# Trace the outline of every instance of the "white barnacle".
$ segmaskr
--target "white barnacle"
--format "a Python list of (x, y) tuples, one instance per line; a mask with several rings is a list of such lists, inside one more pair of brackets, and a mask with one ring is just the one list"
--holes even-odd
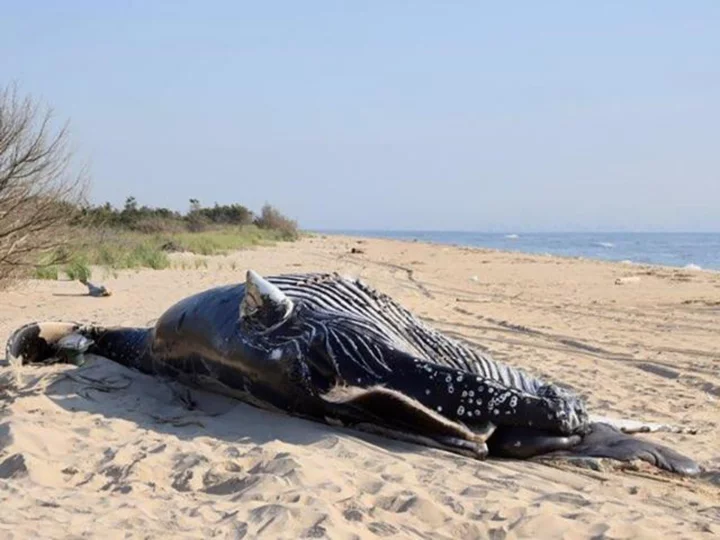
[(474, 395), (474, 391), (472, 390), (471, 389), (468, 393), (469, 397), (473, 397)]
[(270, 355), (270, 359), (276, 361), (280, 359), (282, 355), (282, 349), (278, 348), (277, 348), (273, 350), (272, 351)]
[(514, 409), (517, 405), (517, 400), (518, 402), (517, 396), (513, 396), (510, 401), (510, 407), (512, 407)]
[(449, 383), (453, 380), (452, 379), (451, 375), (447, 375), (446, 378), (446, 382)]
[(493, 410), (493, 414), (495, 415), (499, 415), (499, 411), (497, 408)]
[(441, 412), (442, 410), (442, 406), (437, 406), (437, 408), (436, 408), (438, 412)]
[(458, 413), (456, 414), (460, 416), (463, 415), (465, 413), (465, 409), (462, 405), (460, 406), (459, 406), (456, 412)]
[(457, 376), (456, 380), (457, 382), (461, 382), (463, 379), (463, 375), (461, 374)]
[(488, 393), (492, 394), (493, 392), (494, 394), (494, 388), (490, 387), (488, 387)]
[(432, 392), (428, 389), (426, 389), (425, 392), (426, 395), (428, 395)]
[(474, 413), (476, 416), (480, 416), (480, 412), (477, 408), (476, 410), (475, 408)]
[(461, 395), (463, 398), (467, 397), (468, 393), (467, 391), (463, 390)]
[(476, 404), (480, 406), (480, 405), (484, 404), (483, 403), (482, 399), (477, 399), (476, 402)]
[(450, 393), (450, 394), (454, 393), (454, 387), (452, 384), (448, 386), (448, 393)]

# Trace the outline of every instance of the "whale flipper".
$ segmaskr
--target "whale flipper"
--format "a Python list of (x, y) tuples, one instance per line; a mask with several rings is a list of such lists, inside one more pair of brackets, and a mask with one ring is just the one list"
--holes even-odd
[(398, 439), (434, 446), (458, 453), (482, 459), (488, 454), (485, 442), (496, 427), (491, 424), (472, 430), (460, 423), (452, 421), (430, 409), (419, 402), (397, 391), (380, 386), (365, 388), (344, 386), (335, 388), (320, 397), (328, 404), (329, 408), (343, 424)]
[(276, 286), (252, 270), (248, 270), (246, 274), (245, 291), (240, 307), (240, 320), (248, 327), (260, 332), (268, 332), (286, 320), (294, 306), (292, 301)]

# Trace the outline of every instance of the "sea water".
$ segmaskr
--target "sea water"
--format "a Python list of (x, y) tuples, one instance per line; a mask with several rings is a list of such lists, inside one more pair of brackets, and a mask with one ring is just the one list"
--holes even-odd
[(332, 234), (417, 241), (495, 249), (507, 251), (596, 259), (711, 270), (720, 270), (720, 233), (511, 233), (487, 233), (440, 231), (335, 231), (317, 231)]

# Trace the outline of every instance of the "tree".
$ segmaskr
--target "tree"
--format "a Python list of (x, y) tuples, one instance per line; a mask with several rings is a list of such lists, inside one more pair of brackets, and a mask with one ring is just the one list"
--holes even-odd
[(137, 212), (137, 201), (135, 197), (133, 196), (128, 196), (126, 199), (124, 206), (124, 212), (129, 213), (133, 213)]
[[(39, 257), (44, 254), (61, 257), (59, 248), (68, 243), (67, 226), (75, 217), (85, 199), (86, 182), (82, 173), (73, 175), (70, 171), (71, 153), (68, 149), (68, 128), (67, 123), (53, 134), (51, 127), (53, 112), (49, 107), (43, 114), (29, 96), (20, 99), (14, 84), (0, 90), (0, 285), (39, 265)], [(46, 264), (58, 262), (47, 258)]]
[(255, 223), (258, 227), (278, 231), (284, 239), (296, 239), (298, 236), (297, 222), (284, 215), (274, 207), (267, 203), (261, 208), (261, 214), (255, 219)]

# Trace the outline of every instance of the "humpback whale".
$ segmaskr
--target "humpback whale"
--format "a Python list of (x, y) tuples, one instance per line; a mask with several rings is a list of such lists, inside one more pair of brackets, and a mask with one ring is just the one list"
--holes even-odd
[(609, 420), (589, 414), (586, 403), (573, 391), (504, 363), (458, 339), (451, 338), (414, 315), (395, 300), (358, 279), (331, 273), (284, 274), (264, 277), (248, 269), (244, 282), (214, 287), (188, 297), (169, 307), (151, 327), (90, 326), (77, 322), (31, 322), (15, 330), (7, 341), (7, 357), (14, 366), (57, 360), (80, 364), (85, 353), (99, 355), (139, 371), (232, 396), (255, 406), (334, 425), (341, 425), (485, 460), (489, 456), (524, 459), (540, 456), (568, 456), (645, 461), (659, 468), (683, 475), (699, 474), (699, 464), (668, 447), (632, 435), (634, 431), (659, 431), (663, 426)]

